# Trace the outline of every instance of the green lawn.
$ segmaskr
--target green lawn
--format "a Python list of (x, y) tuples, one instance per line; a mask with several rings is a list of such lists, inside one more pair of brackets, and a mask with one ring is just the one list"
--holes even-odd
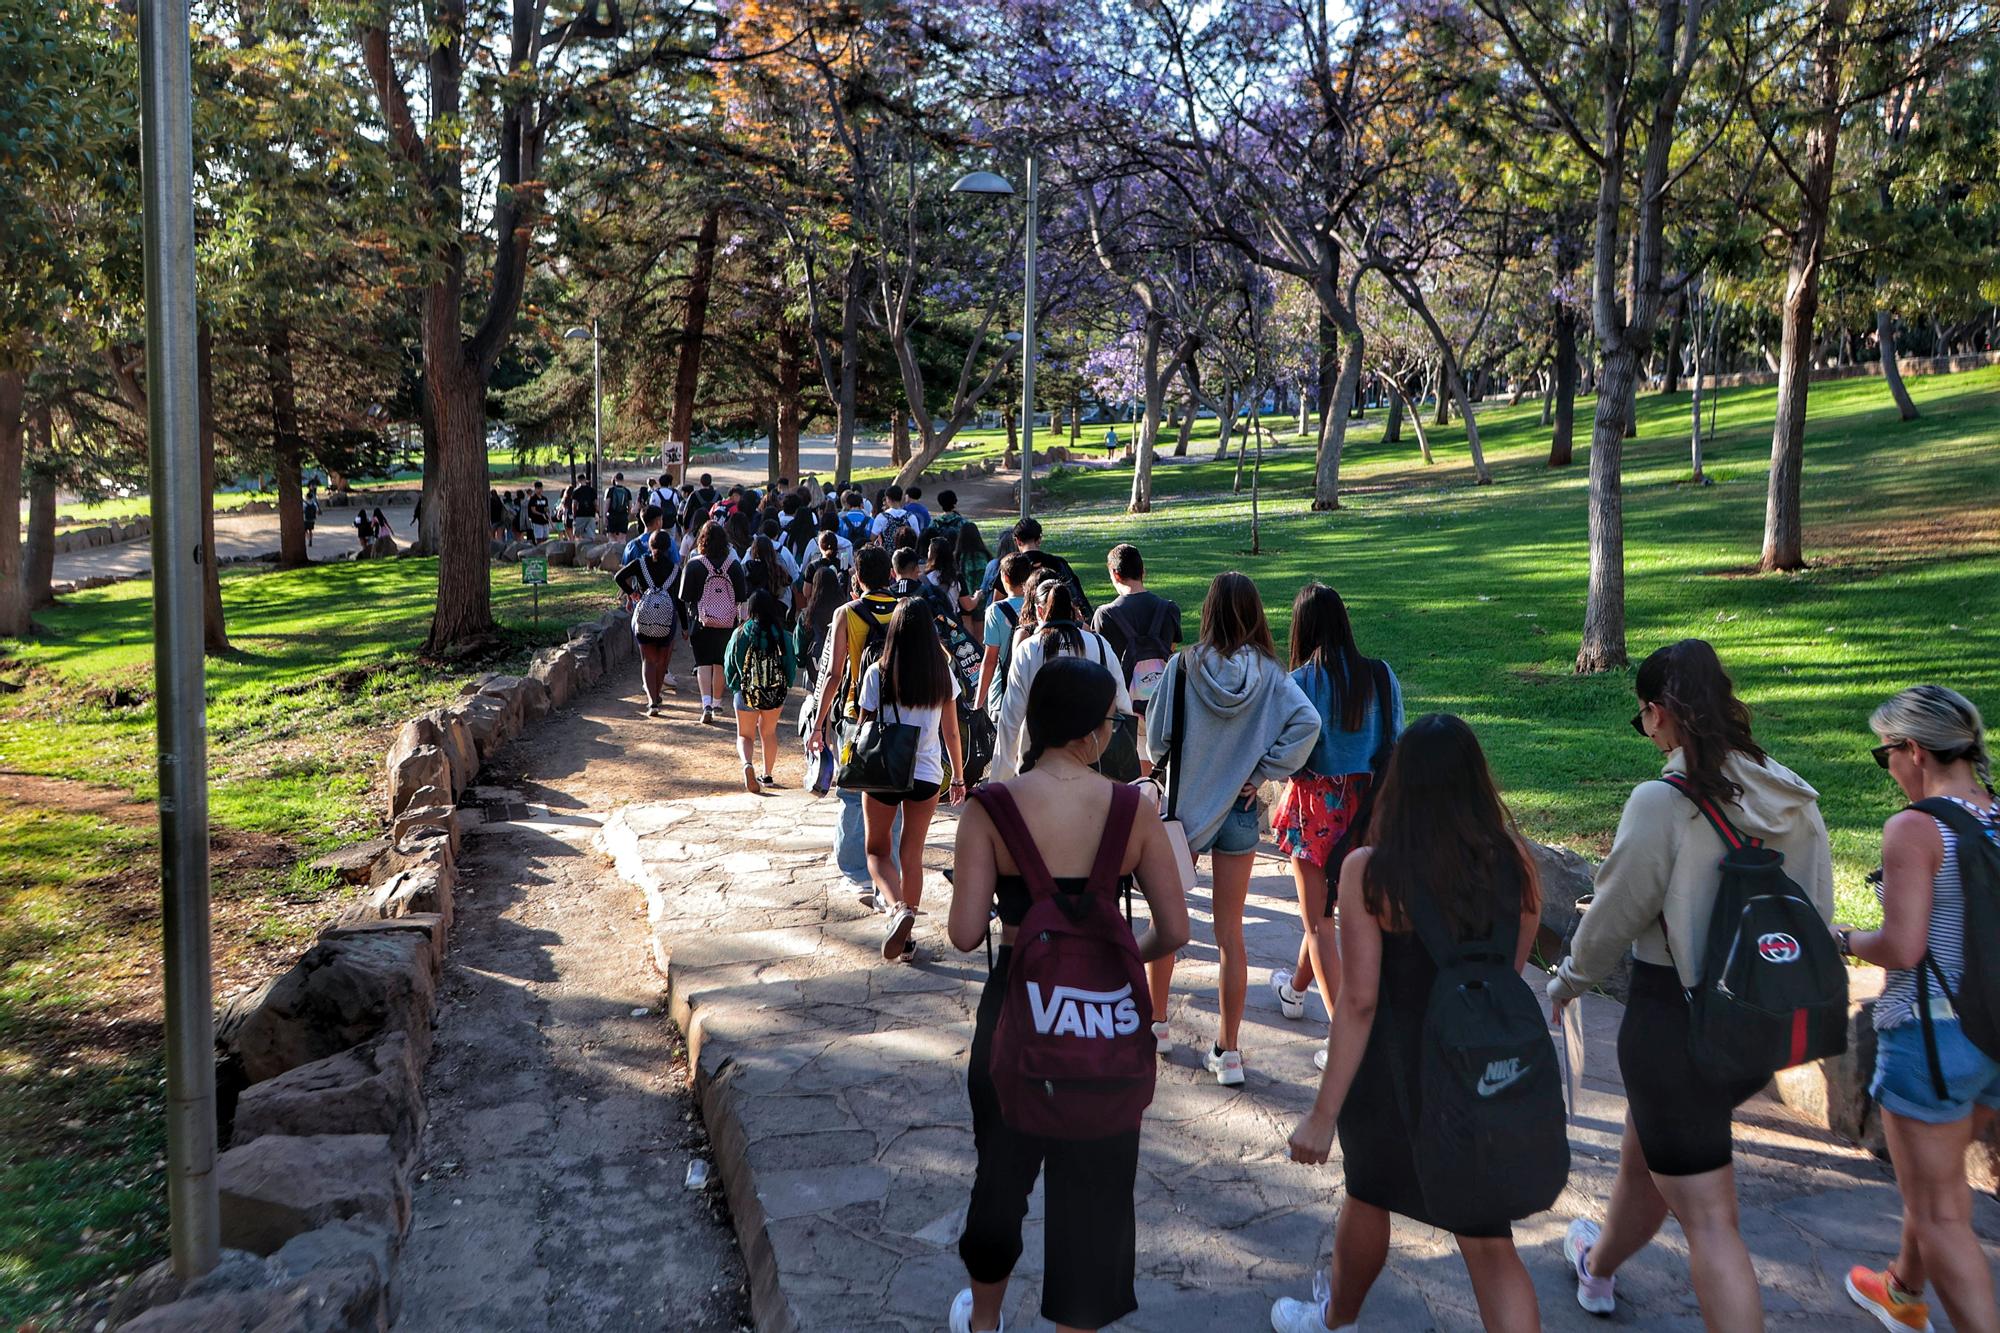
[[(1880, 826), (1900, 798), (1869, 756), (1868, 713), (1891, 692), (1922, 680), (1951, 684), (2000, 717), (2000, 369), (1909, 381), (1924, 417), (1900, 424), (1879, 381), (1851, 380), (1813, 386), (1805, 478), (1809, 570), (1793, 575), (1752, 575), (1760, 545), (1773, 389), (1724, 390), (1706, 488), (1688, 485), (1687, 395), (1641, 397), (1639, 438), (1625, 444), (1628, 636), (1633, 659), (1684, 635), (1712, 640), (1755, 711), (1760, 740), (1820, 789), (1834, 848), (1841, 913), (1866, 922), (1877, 916), (1861, 878), (1878, 860)], [(1258, 578), (1282, 645), (1294, 591), (1309, 578), (1334, 584), (1352, 606), (1363, 650), (1388, 658), (1404, 681), (1411, 711), (1450, 710), (1474, 723), (1526, 831), (1601, 855), (1631, 785), (1657, 771), (1654, 753), (1626, 725), (1633, 707), (1630, 672), (1581, 679), (1572, 674), (1586, 588), (1588, 404), (1580, 404), (1576, 463), (1550, 471), (1538, 406), (1494, 403), (1480, 411), (1481, 435), (1496, 484), (1474, 487), (1459, 425), (1431, 432), (1437, 465), (1424, 468), (1407, 427), (1403, 445), (1381, 445), (1379, 413), (1350, 433), (1341, 511), (1309, 513), (1312, 458), (1307, 450), (1276, 451), (1263, 471), (1262, 553), (1250, 555), (1249, 494), (1231, 495), (1232, 463), (1161, 466), (1154, 514), (1123, 514), (1130, 470), (1068, 471), (1051, 481), (1050, 545), (1088, 567), (1118, 539), (1140, 544), (1155, 588), (1194, 610), (1214, 572), (1236, 567)]]
[[(150, 584), (138, 580), (75, 595), (38, 617), (42, 637), (0, 647), (0, 879), (0, 1329), (48, 1317), (97, 1283), (156, 1258), (164, 1245), (164, 1201), (160, 1191), (157, 855), (150, 807), (129, 804), (155, 794)], [(223, 994), (280, 970), (329, 913), (334, 883), (300, 864), (318, 851), (379, 829), (382, 756), (392, 726), (454, 693), (469, 674), (522, 668), (531, 652), (612, 603), (606, 575), (553, 568), (537, 626), (529, 592), (505, 566), (493, 572), (504, 643), (486, 660), (443, 668), (416, 657), (436, 598), (434, 560), (339, 562), (278, 574), (231, 568), (221, 584), (234, 652), (209, 663), (208, 707), (217, 991)]]

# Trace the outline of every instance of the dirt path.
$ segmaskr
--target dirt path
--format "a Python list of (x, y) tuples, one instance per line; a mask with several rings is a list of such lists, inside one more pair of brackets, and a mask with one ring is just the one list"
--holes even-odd
[(709, 1152), (689, 1091), (685, 1046), (664, 1011), (665, 984), (651, 965), (639, 892), (620, 882), (590, 838), (609, 811), (635, 800), (708, 794), (714, 775), (734, 773), (733, 732), (701, 729), (687, 695), (674, 698), (667, 719), (643, 719), (635, 671), (604, 684), (532, 729), (498, 756), (485, 780), (519, 794), (510, 819), (467, 831), (453, 943), (441, 995), (436, 1054), (427, 1075), (429, 1114), (409, 1236), (399, 1268), (400, 1329), (528, 1333), (541, 1330), (672, 1330), (676, 1333), (734, 1333), (749, 1323), (742, 1267), (718, 1194), (684, 1189), (689, 1160)]

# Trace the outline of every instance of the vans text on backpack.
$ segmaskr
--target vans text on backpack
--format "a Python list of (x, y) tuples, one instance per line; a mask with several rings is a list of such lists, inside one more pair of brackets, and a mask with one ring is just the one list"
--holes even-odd
[(1713, 802), (1699, 797), (1681, 774), (1669, 773), (1661, 779), (1693, 801), (1726, 845), (1719, 867), (1721, 881), (1705, 937), (1697, 982), (1689, 993), (1689, 1051), (1695, 1066), (1719, 1081), (1766, 1079), (1780, 1069), (1843, 1053), (1847, 1047), (1847, 976), (1835, 942), (1818, 910), (1783, 870), (1784, 855), (1739, 832)]
[(1002, 783), (974, 791), (1021, 870), (1032, 902), (1020, 925), (1005, 982), (1006, 992), (992, 1043), (989, 1069), (1004, 1122), (1017, 1133), (1063, 1140), (1092, 1139), (1136, 1131), (1154, 1094), (1158, 1046), (1139, 1005), (1149, 1002), (1145, 969), (1130, 925), (1119, 912), (1115, 893), (1138, 802), (1137, 789), (1117, 784), (1089, 877), (1081, 894), (1066, 894), (1056, 886), (1012, 797)]
[[(1552, 1207), (1568, 1181), (1570, 1156), (1557, 1055), (1536, 994), (1514, 968), (1520, 926), (1517, 896), (1497, 906), (1492, 926), (1484, 937), (1454, 941), (1442, 912), (1426, 893), (1411, 893), (1407, 907), (1415, 935), (1438, 969), (1428, 1000), (1418, 1061), (1420, 1100), (1411, 1135), (1414, 1162), (1429, 1221), (1448, 1230), (1470, 1230), (1499, 1216), (1516, 1221)], [(1410, 1120), (1405, 1060), (1391, 1060), (1399, 1102)]]

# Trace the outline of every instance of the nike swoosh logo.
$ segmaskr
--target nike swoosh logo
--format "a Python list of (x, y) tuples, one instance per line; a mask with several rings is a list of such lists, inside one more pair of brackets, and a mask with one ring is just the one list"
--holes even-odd
[(1528, 1072), (1524, 1069), (1518, 1069), (1496, 1081), (1482, 1074), (1477, 1087), (1477, 1094), (1482, 1097), (1489, 1097), (1510, 1086)]

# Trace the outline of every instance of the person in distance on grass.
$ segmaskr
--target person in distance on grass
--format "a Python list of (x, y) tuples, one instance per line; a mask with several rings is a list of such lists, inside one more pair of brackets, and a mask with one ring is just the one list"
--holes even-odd
[[(1273, 1305), (1270, 1325), (1279, 1333), (1357, 1332), (1365, 1298), (1387, 1261), (1392, 1213), (1451, 1230), (1471, 1279), (1483, 1327), (1503, 1333), (1526, 1333), (1540, 1328), (1536, 1291), (1511, 1238), (1511, 1218), (1480, 1206), (1441, 1227), (1418, 1166), (1429, 1145), (1412, 1132), (1423, 1088), (1429, 1003), (1441, 969), (1419, 931), (1454, 944), (1513, 935), (1512, 965), (1516, 975), (1526, 963), (1539, 923), (1539, 894), (1532, 856), (1508, 818), (1478, 741), (1464, 721), (1441, 713), (1417, 719), (1389, 760), (1368, 845), (1349, 854), (1339, 869), (1341, 953), (1347, 970), (1333, 1019), (1330, 1055), (1312, 1107), (1289, 1140), (1292, 1159), (1312, 1165), (1326, 1162), (1338, 1131), (1347, 1197), (1338, 1215), (1327, 1285), (1309, 1302), (1284, 1297)], [(1560, 1121), (1560, 1099), (1551, 1098), (1550, 1115)], [(1533, 1009), (1533, 995), (1523, 987), (1522, 1006)]]
[[(1291, 861), (1304, 933), (1294, 969), (1273, 973), (1272, 986), (1285, 1019), (1300, 1020), (1306, 1015), (1306, 992), (1316, 977), (1330, 1017), (1340, 988), (1340, 961), (1334, 938), (1333, 898), (1342, 859), (1366, 834), (1367, 794), (1378, 777), (1371, 762), (1401, 730), (1403, 721), (1400, 685), (1389, 665), (1361, 656), (1345, 605), (1336, 590), (1315, 582), (1303, 586), (1294, 601), (1290, 645), (1291, 675), (1313, 702), (1320, 719), (1319, 738), (1304, 768), (1290, 779), (1273, 817), (1275, 840)], [(1324, 1070), (1327, 1051), (1322, 1047), (1314, 1060)]]
[(1884, 1271), (1855, 1265), (1845, 1283), (1851, 1298), (1890, 1329), (1929, 1329), (1926, 1282), (1934, 1284), (1954, 1328), (1972, 1333), (2000, 1333), (1993, 1278), (1971, 1220), (1973, 1201), (1965, 1166), (1969, 1144), (1982, 1138), (2000, 1107), (2000, 1063), (1969, 1040), (1949, 996), (1963, 997), (1968, 968), (2000, 967), (2000, 960), (1978, 957), (1965, 929), (1967, 896), (1999, 887), (1966, 871), (1982, 837), (2000, 846), (2000, 803), (1994, 796), (1983, 719), (1971, 700), (1947, 688), (1928, 684), (1903, 691), (1878, 707), (1870, 722), (1881, 743), (1873, 753), (1911, 803), (1947, 802), (1932, 809), (1904, 809), (1884, 826), (1882, 869), (1872, 879), (1883, 910), (1883, 926), (1871, 931), (1839, 928), (1843, 952), (1890, 970), (1873, 1015), (1878, 1048), (1869, 1094), (1879, 1103), (1891, 1161), (1904, 1205), (1898, 1256)]
[[(1176, 740), (1183, 753), (1178, 763), (1169, 765), (1167, 788), (1173, 812), (1184, 825), (1190, 851), (1211, 857), (1213, 926), (1220, 965), (1220, 1031), (1202, 1061), (1223, 1086), (1242, 1086), (1245, 1075), (1239, 1040), (1248, 980), (1242, 916), (1261, 827), (1256, 798), (1261, 783), (1291, 776), (1307, 760), (1318, 737), (1319, 718), (1310, 700), (1279, 663), (1257, 588), (1249, 576), (1232, 571), (1216, 575), (1203, 603), (1198, 641), (1170, 660), (1152, 699), (1146, 750), (1156, 766), (1167, 760)], [(1167, 956), (1150, 967), (1154, 1028), (1164, 1050), (1171, 1050), (1167, 1017), (1174, 958)]]
[[(796, 656), (791, 638), (785, 629), (785, 609), (770, 591), (758, 588), (749, 599), (747, 617), (732, 636), (727, 649), (726, 683), (733, 700), (745, 790), (753, 794), (776, 785), (774, 778), (779, 715), (796, 673)], [(753, 743), (760, 743), (764, 770), (760, 777), (754, 765)]]
[[(1114, 903), (1099, 904), (1113, 941), (1134, 950), (1140, 963), (1169, 954), (1189, 939), (1188, 913), (1171, 847), (1156, 810), (1137, 800), (1118, 844), (1111, 844), (1114, 798), (1132, 791), (1091, 770), (1109, 740), (1116, 685), (1112, 673), (1087, 660), (1064, 658), (1047, 663), (1028, 692), (1022, 774), (1006, 784), (990, 784), (962, 815), (957, 829), (948, 934), (954, 947), (969, 953), (985, 944), (993, 914), (1001, 923), (1000, 945), (980, 997), (967, 1072), (977, 1163), (959, 1252), (972, 1284), (957, 1294), (947, 1317), (950, 1333), (980, 1333), (1001, 1328), (1001, 1307), (1022, 1246), (1022, 1223), (1038, 1173), (1047, 1195), (1042, 1315), (1066, 1333), (1098, 1329), (1135, 1311), (1135, 1192), (1139, 1126), (1078, 1123), (1073, 1136), (1047, 1137), (1016, 1130), (1003, 1117), (994, 1048), (1021, 926), (1031, 908), (1033, 892), (1023, 867), (1032, 857), (1065, 900), (1090, 892), (1090, 872), (1106, 856), (1112, 894), (1135, 881), (1148, 906), (1149, 926), (1135, 941)], [(987, 809), (1000, 790), (1028, 833), (1027, 841), (1004, 832)], [(1147, 1038), (1134, 1011), (1125, 1038)], [(1141, 1048), (1135, 1056), (1149, 1075), (1154, 1057)]]
[(668, 670), (680, 617), (673, 591), (676, 559), (671, 537), (659, 526), (659, 510), (649, 507), (649, 533), (633, 539), (626, 550), (641, 549), (619, 569), (614, 579), (631, 609), (633, 633), (640, 652), (643, 688), (647, 699), (646, 716), (660, 715), (662, 687), (679, 688)]
[[(1681, 790), (1658, 780), (1641, 783), (1627, 800), (1611, 849), (1595, 875), (1594, 897), (1547, 989), (1553, 1014), (1603, 980), (1630, 949), (1634, 961), (1617, 1050), (1628, 1103), (1618, 1169), (1603, 1225), (1581, 1217), (1570, 1225), (1563, 1249), (1576, 1278), (1578, 1305), (1597, 1315), (1614, 1311), (1616, 1270), (1651, 1240), (1670, 1211), (1686, 1235), (1695, 1293), (1709, 1328), (1748, 1331), (1763, 1328), (1761, 1300), (1750, 1256), (1738, 1228), (1731, 1141), (1733, 1110), (1768, 1083), (1768, 1076), (1725, 1083), (1695, 1064), (1690, 1053), (1690, 989), (1699, 983), (1705, 938), (1720, 884), (1724, 840)], [(1824, 918), (1832, 911), (1832, 874), (1827, 832), (1813, 787), (1766, 754), (1752, 735), (1750, 715), (1709, 643), (1690, 638), (1659, 649), (1642, 662), (1635, 679), (1639, 710), (1631, 723), (1665, 758), (1663, 773), (1680, 777), (1742, 832), (1784, 855), (1784, 873), (1805, 891)]]

